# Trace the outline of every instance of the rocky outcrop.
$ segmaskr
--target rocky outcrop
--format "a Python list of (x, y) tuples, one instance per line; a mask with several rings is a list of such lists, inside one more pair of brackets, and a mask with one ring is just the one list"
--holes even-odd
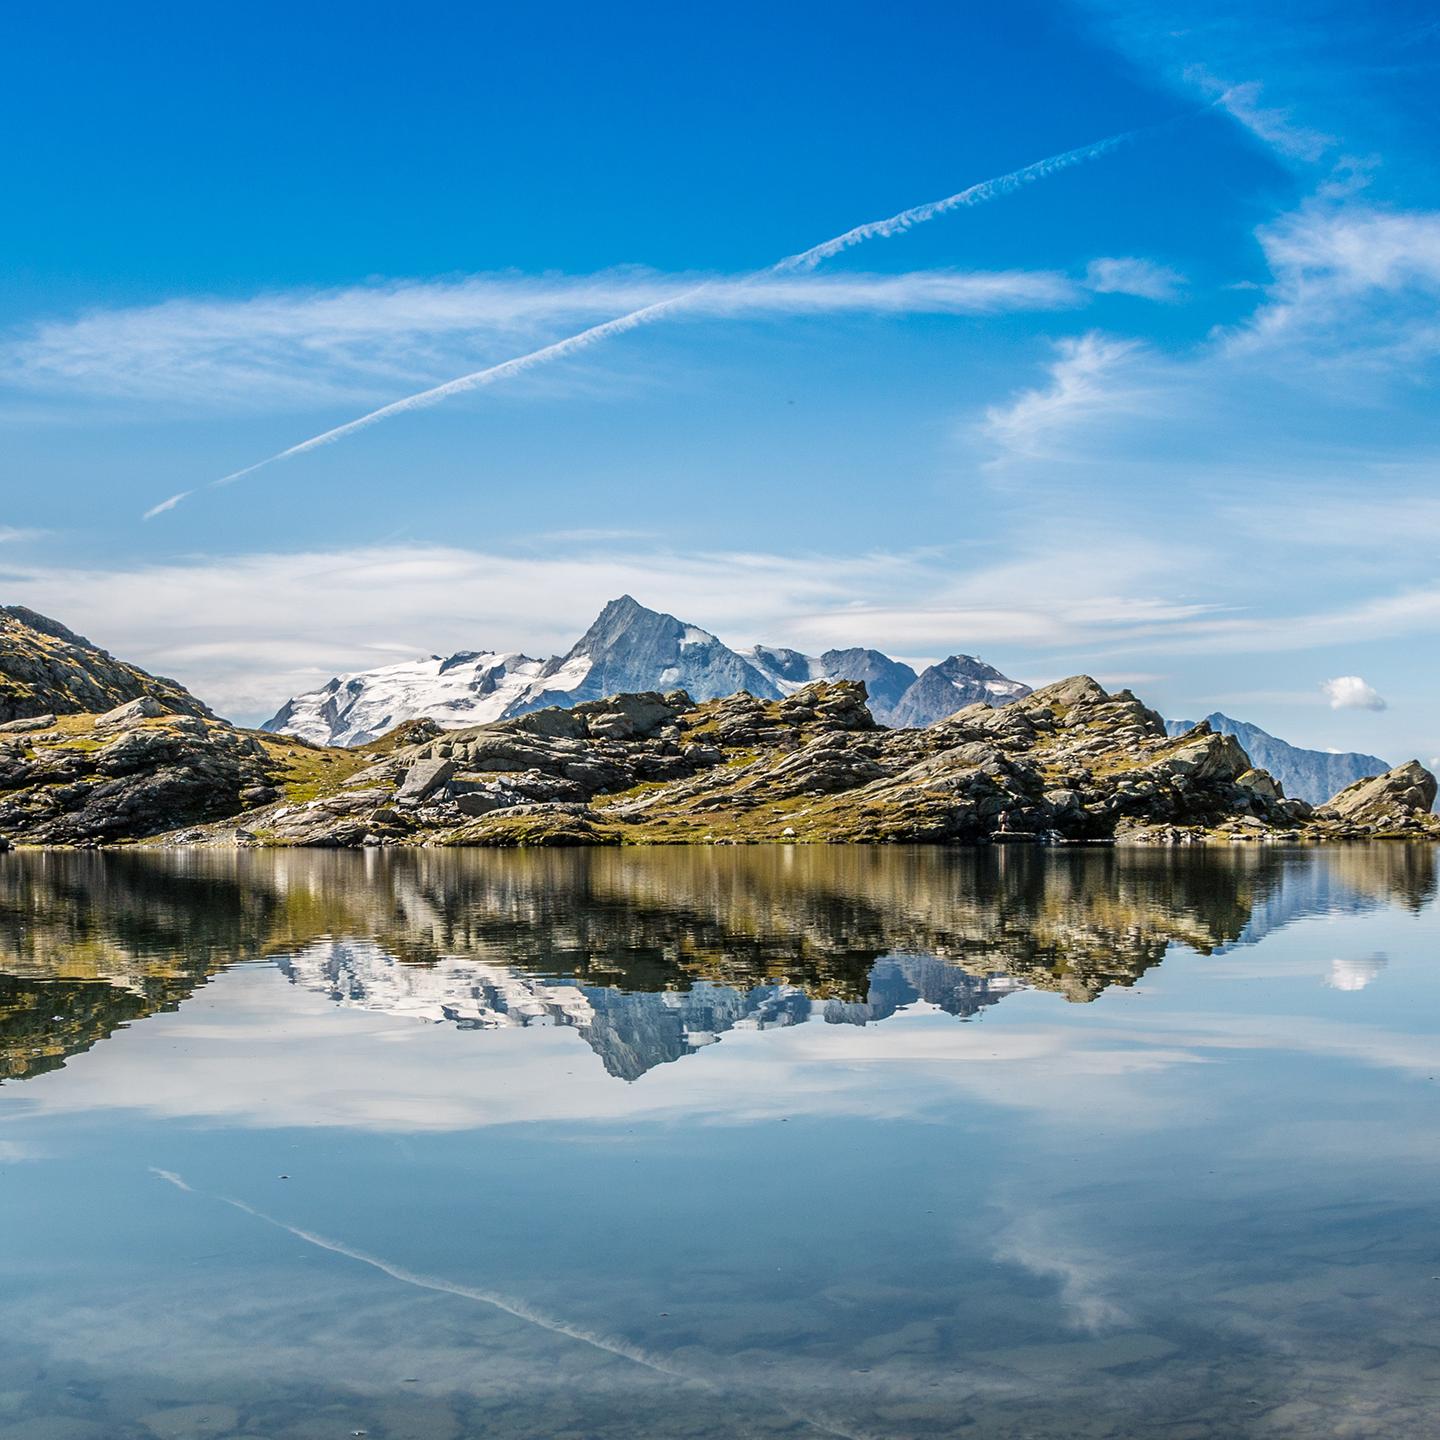
[(1432, 813), (1437, 793), (1437, 778), (1415, 759), (1380, 775), (1359, 780), (1342, 790), (1315, 812), (1317, 819), (1389, 834), (1414, 833), (1428, 835), (1440, 832)]
[(492, 846), (784, 842), (1033, 843), (1338, 838), (1384, 833), (1431, 834), (1429, 819), (1413, 811), (1408, 830), (1395, 828), (1395, 797), (1317, 814), (1257, 767), (1234, 737), (1215, 733), (1204, 723), (1173, 739), (1159, 716), (1128, 691), (1110, 692), (1081, 675), (1000, 706), (973, 704), (928, 729), (889, 730), (875, 724), (861, 684), (814, 682), (777, 701), (742, 693), (699, 704), (683, 691), (612, 696), (470, 729), (427, 734), (368, 757), (345, 751), (351, 767), (314, 793), (259, 808), (241, 822), (258, 843), (340, 845), (435, 844)]
[(395, 845), (517, 846), (752, 843), (1052, 843), (1436, 836), (1434, 780), (1415, 763), (1347, 790), (1319, 811), (1293, 798), (1230, 737), (1201, 724), (1177, 737), (1130, 691), (1110, 692), (1081, 675), (997, 706), (973, 703), (930, 727), (895, 730), (876, 725), (859, 682), (814, 682), (776, 700), (743, 692), (699, 703), (683, 690), (622, 694), (533, 711), (498, 723), (449, 731), (420, 719), (360, 748), (319, 747), (172, 710), (157, 695), (143, 694), (96, 715), (39, 716), (0, 734), (0, 836), (22, 843), (93, 845), (167, 835), (172, 842), (349, 847)]
[(99, 716), (66, 716), (52, 720), (50, 728), (0, 736), (0, 836), (21, 843), (86, 845), (139, 838), (228, 815), (275, 798), (275, 765), (260, 741), (222, 721), (169, 712), (153, 697), (143, 696)]
[(54, 715), (103, 712), (120, 704), (148, 696), (160, 702), (169, 712), (207, 717), (211, 711), (175, 681), (153, 675), (119, 660), (58, 622), (21, 606), (0, 607), (0, 722)]

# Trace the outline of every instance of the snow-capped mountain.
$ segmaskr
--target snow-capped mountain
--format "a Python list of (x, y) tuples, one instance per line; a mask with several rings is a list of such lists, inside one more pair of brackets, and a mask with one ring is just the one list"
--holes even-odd
[(742, 654), (784, 695), (812, 681), (841, 679), (862, 681), (866, 684), (872, 713), (883, 723), (890, 723), (887, 717), (918, 678), (912, 667), (870, 648), (831, 649), (816, 658), (794, 650), (758, 645)]
[(971, 656), (955, 655), (918, 675), (912, 667), (870, 648), (832, 649), (819, 656), (763, 645), (736, 652), (709, 632), (665, 613), (648, 609), (627, 595), (608, 603), (592, 625), (567, 653), (542, 662), (515, 652), (467, 651), (445, 658), (436, 656), (336, 677), (322, 688), (292, 698), (262, 727), (322, 744), (363, 745), (406, 720), (428, 716), (446, 729), (482, 724), (552, 705), (566, 706), (623, 692), (684, 689), (696, 700), (716, 699), (743, 690), (765, 699), (777, 699), (814, 680), (859, 680), (867, 685), (872, 713), (884, 725), (926, 726), (977, 700), (1000, 705), (1028, 694), (1030, 689)]
[(619, 693), (684, 688), (696, 701), (718, 698), (744, 690), (768, 698), (778, 698), (779, 692), (761, 671), (708, 632), (668, 614), (649, 610), (627, 595), (608, 603), (594, 622), (566, 655), (548, 662), (514, 714), (548, 705), (568, 705)]

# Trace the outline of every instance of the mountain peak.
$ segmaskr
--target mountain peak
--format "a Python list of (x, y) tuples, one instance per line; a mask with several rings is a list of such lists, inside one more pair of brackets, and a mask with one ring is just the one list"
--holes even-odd
[(608, 651), (639, 630), (655, 634), (693, 629), (672, 615), (647, 608), (627, 593), (608, 602), (566, 656), (566, 660), (581, 656), (593, 656)]

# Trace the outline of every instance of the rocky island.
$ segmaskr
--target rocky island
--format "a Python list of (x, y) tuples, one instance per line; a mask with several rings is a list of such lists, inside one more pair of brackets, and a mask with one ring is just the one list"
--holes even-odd
[[(1150, 843), (1440, 838), (1435, 778), (1416, 761), (1354, 783), (1320, 807), (1288, 797), (1270, 774), (1254, 767), (1239, 741), (1202, 723), (1177, 736), (1128, 689), (1110, 693), (1088, 676), (1072, 677), (999, 706), (976, 702), (925, 728), (887, 728), (875, 722), (863, 682), (819, 680), (777, 700), (741, 693), (698, 703), (682, 690), (609, 696), (456, 730), (414, 720), (365, 745), (344, 749), (232, 726), (176, 684), (122, 664), (64, 627), (26, 611), (3, 611), (8, 719), (0, 723), (0, 836), (12, 844), (87, 845), (127, 842), (352, 847), (789, 843)], [(95, 698), (122, 701), (96, 714)]]

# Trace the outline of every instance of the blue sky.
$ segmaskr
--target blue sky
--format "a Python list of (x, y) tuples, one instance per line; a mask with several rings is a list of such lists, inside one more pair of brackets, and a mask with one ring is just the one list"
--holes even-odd
[[(1437, 367), (1440, 352), (1440, 216), (1433, 118), (1440, 26), (1424, 6), (1116, 4), (1024, 6), (585, 6), (13, 7), (0, 24), (5, 224), (0, 227), (0, 572), (6, 597), (42, 608), (248, 720), (333, 672), (451, 648), (562, 649), (607, 598), (626, 590), (740, 643), (873, 644), (917, 661), (966, 650), (1032, 683), (1085, 669), (1179, 716), (1220, 708), (1302, 743), (1429, 759), (1440, 752), (1432, 656), (1440, 617)], [(654, 320), (213, 486), (214, 481), (397, 400), (663, 301)], [(1123, 143), (796, 270), (765, 274), (777, 261), (860, 226), (1116, 135)]]

